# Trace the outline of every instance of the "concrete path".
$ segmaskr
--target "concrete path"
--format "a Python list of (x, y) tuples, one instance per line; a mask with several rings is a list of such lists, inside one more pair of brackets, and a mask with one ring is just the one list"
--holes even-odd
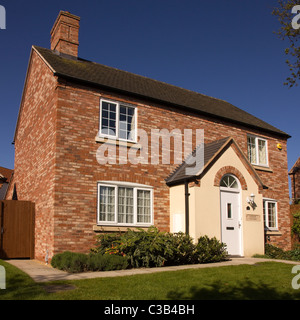
[(231, 258), (231, 260), (222, 262), (206, 264), (202, 264), (178, 266), (155, 268), (149, 268), (133, 269), (116, 271), (88, 272), (71, 274), (51, 267), (51, 266), (36, 260), (5, 260), (9, 263), (20, 269), (26, 273), (36, 282), (44, 282), (60, 280), (75, 280), (97, 278), (137, 275), (140, 274), (147, 274), (159, 272), (183, 270), (186, 269), (195, 269), (225, 266), (246, 264), (251, 265), (255, 264), (259, 262), (272, 261), (300, 265), (300, 262), (280, 260), (274, 260), (258, 258)]

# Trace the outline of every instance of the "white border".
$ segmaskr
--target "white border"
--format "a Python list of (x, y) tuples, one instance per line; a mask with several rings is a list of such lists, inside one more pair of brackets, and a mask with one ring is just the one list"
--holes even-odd
[[(268, 168), (269, 166), (268, 146), (268, 140), (265, 138), (251, 134), (247, 134), (247, 154), (248, 152), (248, 137), (250, 137), (255, 138), (255, 142), (256, 156), (256, 163), (250, 162), (249, 156), (248, 154), (248, 159), (251, 164), (254, 165)], [(265, 141), (266, 145), (266, 164), (263, 164), (259, 163), (259, 155), (258, 140), (260, 140)]]
[[(105, 137), (110, 138), (116, 140), (129, 142), (134, 143), (138, 142), (137, 141), (137, 126), (138, 120), (137, 122), (138, 112), (138, 107), (134, 105), (124, 102), (113, 100), (102, 98), (100, 98), (99, 117), (99, 134), (98, 132), (99, 137)], [(119, 137), (119, 127), (120, 107), (121, 105), (127, 107), (133, 108), (134, 110), (134, 135), (133, 140), (125, 139)], [(116, 133), (115, 135), (111, 135), (102, 133), (102, 102), (104, 102), (111, 103), (116, 105)]]
[[(153, 197), (153, 187), (141, 184), (132, 183), (128, 182), (112, 181), (98, 181), (97, 184), (97, 226), (117, 226), (140, 227), (149, 227), (153, 225), (154, 216), (154, 212), (153, 205), (154, 204)], [(118, 197), (118, 187), (129, 187), (133, 188), (134, 196), (134, 223), (117, 223), (117, 211), (118, 205), (117, 201)], [(100, 203), (99, 199), (100, 189), (101, 186), (114, 187), (115, 189), (115, 221), (103, 221), (99, 220), (100, 216)], [(137, 190), (141, 190), (150, 191), (150, 223), (137, 223)]]
[[(265, 212), (265, 217), (264, 228), (265, 230), (274, 231), (278, 231), (278, 201), (274, 199), (268, 198), (263, 198), (263, 208)], [(268, 217), (268, 212), (266, 206), (266, 202), (275, 203), (275, 207), (276, 213), (275, 211), (276, 217), (275, 217), (276, 222), (276, 226), (274, 227), (269, 227), (266, 225), (269, 222)], [(266, 223), (265, 225), (265, 221)]]

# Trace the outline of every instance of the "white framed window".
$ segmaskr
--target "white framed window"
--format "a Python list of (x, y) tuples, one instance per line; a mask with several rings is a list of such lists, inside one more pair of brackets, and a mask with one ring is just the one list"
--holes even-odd
[(273, 199), (263, 199), (263, 206), (264, 220), (265, 228), (271, 230), (278, 230), (277, 210), (277, 201)]
[(153, 224), (153, 189), (147, 186), (123, 182), (99, 182), (98, 185), (97, 224), (102, 225), (149, 226)]
[(268, 166), (268, 151), (267, 140), (256, 136), (248, 135), (247, 140), (248, 154), (248, 158), (251, 163), (252, 164), (262, 166)]
[(231, 175), (225, 175), (222, 179), (220, 183), (220, 187), (228, 188), (233, 189), (238, 189), (239, 187), (239, 185), (235, 177)]
[(131, 105), (119, 102), (102, 99), (100, 99), (100, 125), (99, 134), (100, 136), (109, 137), (116, 139), (133, 142), (136, 142), (137, 116), (137, 108)]

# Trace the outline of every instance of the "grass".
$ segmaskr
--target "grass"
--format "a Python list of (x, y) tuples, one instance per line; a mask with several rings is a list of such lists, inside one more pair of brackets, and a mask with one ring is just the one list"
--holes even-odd
[[(6, 290), (0, 290), (0, 300), (205, 300), (209, 299), (217, 300), (221, 299), (240, 300), (261, 300), (265, 299), (272, 300), (300, 300), (300, 290), (293, 289), (291, 285), (292, 278), (296, 275), (291, 273), (292, 265), (274, 262), (266, 262), (253, 265), (228, 266), (222, 267), (186, 270), (111, 278), (101, 278), (84, 280), (64, 281), (59, 281), (44, 283), (36, 283), (25, 273), (4, 261), (0, 260), (0, 264), (6, 268)], [(76, 289), (60, 292), (50, 293), (46, 290), (55, 285), (71, 285)]]

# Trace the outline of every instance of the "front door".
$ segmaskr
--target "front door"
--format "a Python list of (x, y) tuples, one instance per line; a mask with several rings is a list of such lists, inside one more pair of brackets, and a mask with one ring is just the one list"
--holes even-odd
[(229, 255), (241, 255), (241, 228), (240, 205), (240, 193), (234, 190), (225, 190), (221, 187), (221, 228), (222, 242), (226, 244)]

